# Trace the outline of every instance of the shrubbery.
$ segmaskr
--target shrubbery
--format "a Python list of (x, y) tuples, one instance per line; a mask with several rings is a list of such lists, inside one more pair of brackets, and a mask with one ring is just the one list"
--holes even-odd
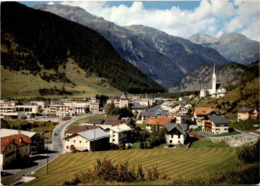
[(146, 169), (146, 175), (143, 169), (142, 165), (138, 165), (137, 170), (134, 165), (131, 170), (130, 167), (129, 169), (128, 162), (115, 164), (110, 160), (112, 159), (106, 159), (106, 158), (103, 160), (97, 159), (97, 163), (93, 165), (95, 166), (93, 171), (89, 170), (87, 172), (76, 175), (74, 179), (71, 181), (67, 181), (63, 184), (66, 185), (70, 185), (96, 183), (117, 182), (123, 182), (127, 183), (143, 181), (154, 181), (160, 179), (167, 179), (167, 175), (158, 171), (157, 167), (154, 167), (150, 169)]
[(259, 166), (256, 162), (255, 164), (252, 164), (241, 167), (239, 167), (233, 170), (227, 170), (214, 173), (206, 174), (202, 176), (190, 177), (189, 178), (185, 177), (175, 177), (171, 183), (172, 185), (176, 184), (177, 185), (201, 185), (222, 184), (258, 184), (259, 182)]
[(253, 130), (257, 128), (253, 126), (259, 124), (259, 122), (260, 121), (251, 119), (249, 120), (238, 122), (232, 123), (228, 126), (231, 128), (235, 128), (241, 130)]
[(251, 145), (245, 145), (242, 149), (242, 150), (238, 152), (238, 158), (244, 162), (247, 163), (252, 163), (259, 162), (259, 139), (255, 144)]

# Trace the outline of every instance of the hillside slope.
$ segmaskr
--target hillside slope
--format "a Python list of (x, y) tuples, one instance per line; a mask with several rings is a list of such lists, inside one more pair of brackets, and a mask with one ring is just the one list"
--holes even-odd
[(244, 83), (233, 90), (229, 92), (222, 98), (214, 99), (210, 98), (201, 100), (197, 106), (210, 106), (215, 109), (220, 111), (225, 114), (225, 115), (228, 119), (233, 120), (235, 121), (237, 117), (237, 111), (241, 108), (259, 108), (259, 89), (260, 81), (259, 74), (257, 75), (259, 76)]
[[(121, 27), (111, 22), (104, 20), (104, 19), (90, 14), (80, 7), (67, 6), (59, 4), (54, 5), (38, 4), (34, 8), (54, 13), (69, 20), (82, 24), (97, 31), (108, 40), (122, 57), (130, 62), (147, 75), (165, 87), (169, 87), (174, 82), (182, 78), (189, 72), (202, 64), (213, 64), (214, 62), (218, 65), (224, 64), (228, 62), (227, 60), (223, 58), (220, 54), (213, 49), (195, 44), (187, 40), (177, 37), (171, 36), (158, 30), (143, 26), (139, 26)], [(145, 35), (141, 35), (144, 31)]]
[(247, 65), (259, 59), (259, 54), (260, 56), (259, 49), (260, 43), (257, 41), (251, 40), (249, 39), (245, 36), (241, 34), (237, 33), (231, 33), (229, 34), (223, 34), (219, 37), (218, 38), (209, 36), (210, 35), (204, 35), (196, 34), (190, 37), (189, 40), (194, 43), (198, 44), (202, 44), (204, 46), (212, 48), (216, 50), (223, 56), (230, 61), (242, 63), (241, 64)]
[[(162, 87), (143, 74), (143, 73), (131, 64), (121, 58), (106, 39), (96, 32), (88, 28), (73, 22), (67, 20), (53, 14), (38, 10), (32, 9), (18, 3), (8, 2), (1, 3), (1, 42), (4, 47), (1, 51), (2, 59), (2, 65), (16, 71), (24, 69), (29, 70), (34, 73), (39, 73), (42, 68), (47, 69), (53, 69), (57, 74), (59, 66), (66, 63), (68, 58), (73, 59), (78, 66), (85, 71), (107, 79), (110, 84), (120, 90), (131, 93), (158, 92), (165, 91)], [(65, 77), (64, 81), (67, 81)], [(11, 41), (13, 38), (14, 42)]]
[[(11, 70), (1, 66), (1, 98), (22, 97), (42, 97), (40, 96), (49, 97), (62, 97), (66, 96), (83, 97), (89, 97), (97, 94), (101, 94), (111, 96), (118, 96), (122, 94), (122, 92), (110, 85), (106, 79), (93, 76), (88, 76), (86, 72), (79, 67), (73, 60), (69, 59), (65, 66), (65, 70), (62, 65), (59, 68), (59, 73), (65, 77), (71, 82), (63, 82), (59, 80), (46, 80), (42, 79), (44, 74), (47, 77), (53, 76), (57, 73), (53, 70), (49, 70), (43, 69), (38, 73), (33, 74), (28, 70), (23, 70), (17, 71)], [(40, 89), (46, 89), (50, 91), (50, 94), (45, 93), (41, 93)], [(63, 88), (67, 93), (60, 92)], [(54, 89), (61, 90), (55, 93)]]
[[(213, 66), (207, 65), (202, 65), (187, 75), (182, 79), (178, 82), (175, 83), (169, 90), (170, 92), (191, 91), (199, 90), (206, 86), (207, 84), (211, 82), (212, 78)], [(237, 85), (241, 81), (243, 77), (249, 74), (250, 74), (250, 70), (245, 66), (241, 64), (235, 63), (231, 63), (223, 65), (219, 66), (216, 66), (216, 71), (217, 81), (223, 84), (225, 87), (233, 85)]]

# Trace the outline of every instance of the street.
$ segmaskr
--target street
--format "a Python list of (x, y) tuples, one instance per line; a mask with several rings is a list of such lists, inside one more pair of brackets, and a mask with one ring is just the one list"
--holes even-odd
[[(4, 169), (1, 173), (1, 183), (4, 185), (9, 185), (14, 184), (20, 180), (21, 180), (22, 176), (30, 174), (30, 173), (39, 169), (47, 164), (47, 153), (43, 154), (39, 154), (37, 157), (37, 155), (30, 159), (33, 161), (29, 163), (31, 164), (26, 164), (26, 166), (22, 168), (20, 168)], [(85, 114), (81, 116), (76, 116), (72, 117), (72, 119), (65, 121), (61, 121), (61, 123), (54, 128), (52, 135), (52, 144), (45, 144), (46, 148), (47, 146), (49, 150), (48, 157), (48, 162), (50, 162), (56, 158), (61, 154), (63, 153), (63, 139), (65, 135), (65, 131), (67, 127), (68, 126), (75, 121), (92, 115), (94, 114)]]

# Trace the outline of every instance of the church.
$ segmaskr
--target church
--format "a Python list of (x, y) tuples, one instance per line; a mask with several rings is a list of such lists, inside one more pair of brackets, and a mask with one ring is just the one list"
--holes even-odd
[(217, 98), (222, 97), (226, 94), (226, 90), (223, 85), (224, 84), (218, 83), (217, 84), (215, 69), (215, 65), (214, 63), (212, 78), (212, 82), (207, 85), (206, 87), (201, 89), (200, 92), (200, 98), (205, 98), (203, 97), (211, 96), (213, 98)]

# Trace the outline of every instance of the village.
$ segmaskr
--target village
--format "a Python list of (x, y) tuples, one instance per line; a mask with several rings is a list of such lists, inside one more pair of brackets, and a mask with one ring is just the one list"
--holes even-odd
[[(215, 99), (224, 96), (226, 92), (223, 86), (216, 83), (216, 79), (215, 70), (213, 72), (211, 85), (200, 91), (200, 95), (194, 94), (174, 99), (161, 97), (151, 98), (147, 95), (141, 96), (123, 94), (119, 97), (110, 97), (105, 100), (100, 96), (95, 96), (81, 100), (75, 100), (71, 98), (46, 101), (39, 101), (35, 100), (23, 104), (17, 101), (9, 100), (0, 100), (1, 126), (0, 132), (1, 136), (1, 170), (8, 173), (22, 163), (32, 163), (32, 158), (52, 151), (56, 153), (54, 158), (61, 154), (113, 150), (167, 148), (188, 148), (197, 140), (204, 138), (216, 143), (224, 140), (229, 146), (234, 147), (241, 146), (247, 143), (257, 141), (259, 134), (259, 130), (251, 131), (243, 131), (236, 129), (230, 128), (230, 121), (224, 117), (222, 113), (210, 107), (199, 107), (195, 105), (201, 100), (211, 98)], [(259, 120), (259, 111), (255, 108), (240, 108), (237, 113), (236, 123), (242, 122), (248, 120)], [(43, 122), (46, 129), (46, 123), (53, 123), (53, 128), (49, 131), (50, 135), (46, 138), (44, 131), (32, 131), (33, 127), (37, 127), (36, 122)], [(33, 124), (28, 128), (16, 128), (9, 125), (7, 121), (26, 121)]]

